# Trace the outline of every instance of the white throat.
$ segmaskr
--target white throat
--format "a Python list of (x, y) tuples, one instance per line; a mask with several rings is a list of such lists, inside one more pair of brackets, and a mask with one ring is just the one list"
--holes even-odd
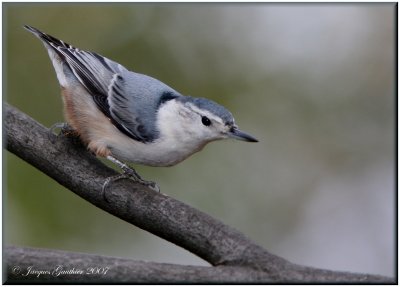
[(180, 161), (186, 158), (192, 154), (202, 149), (210, 141), (205, 138), (193, 124), (194, 119), (192, 119), (198, 115), (192, 113), (179, 102), (173, 99), (167, 102), (160, 107), (157, 118), (157, 127), (159, 128), (160, 136), (156, 141), (160, 143), (161, 147), (167, 153), (173, 154), (178, 157)]

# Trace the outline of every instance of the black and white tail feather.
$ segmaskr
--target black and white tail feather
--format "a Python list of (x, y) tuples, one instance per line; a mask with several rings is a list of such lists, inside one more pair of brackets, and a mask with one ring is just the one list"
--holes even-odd
[(108, 87), (105, 86), (103, 82), (99, 80), (99, 74), (104, 68), (108, 70), (111, 75), (117, 72), (117, 71), (111, 69), (104, 58), (92, 52), (81, 51), (80, 49), (76, 48), (69, 44), (53, 37), (40, 31), (35, 28), (25, 25), (24, 27), (35, 35), (53, 49), (62, 60), (66, 62), (76, 77), (89, 91), (97, 93), (104, 93)]

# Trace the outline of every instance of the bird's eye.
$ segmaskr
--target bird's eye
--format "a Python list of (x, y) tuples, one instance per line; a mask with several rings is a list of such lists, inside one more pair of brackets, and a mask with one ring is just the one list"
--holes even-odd
[(208, 126), (212, 125), (211, 124), (211, 121), (208, 117), (204, 116), (202, 116), (202, 121), (203, 125)]

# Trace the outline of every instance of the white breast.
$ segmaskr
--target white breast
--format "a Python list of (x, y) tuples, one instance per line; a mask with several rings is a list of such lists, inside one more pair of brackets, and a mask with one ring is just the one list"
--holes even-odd
[(195, 147), (182, 145), (181, 142), (165, 139), (146, 144), (135, 141), (122, 134), (118, 131), (119, 135), (111, 140), (107, 140), (107, 146), (110, 148), (112, 155), (122, 160), (129, 162), (152, 166), (172, 166), (182, 161), (194, 153), (202, 149), (204, 145)]
[(152, 143), (142, 143), (134, 140), (121, 133), (117, 128), (110, 124), (113, 129), (113, 137), (107, 140), (107, 145), (110, 149), (113, 155), (118, 158), (129, 162), (152, 166), (169, 166), (174, 165), (182, 161), (194, 153), (200, 150), (206, 145), (208, 141), (203, 141), (196, 137), (189, 134), (187, 129), (180, 123), (177, 117), (179, 113), (179, 106), (175, 103), (175, 99), (167, 102), (158, 114), (157, 121), (160, 131), (160, 137)]

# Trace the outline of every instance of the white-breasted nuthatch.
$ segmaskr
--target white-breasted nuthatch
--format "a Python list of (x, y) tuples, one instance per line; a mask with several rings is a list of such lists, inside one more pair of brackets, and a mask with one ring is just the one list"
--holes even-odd
[(194, 153), (199, 151), (209, 142), (227, 138), (231, 138), (252, 142), (257, 142), (256, 138), (239, 130), (231, 113), (224, 107), (208, 99), (184, 96), (160, 81), (149, 76), (129, 71), (123, 66), (96, 53), (81, 50), (29, 26), (23, 26), (44, 42), (55, 69), (62, 92), (66, 120), (92, 152), (99, 156), (107, 158), (117, 164), (127, 173), (143, 183), (151, 183), (154, 188), (154, 183), (143, 181), (135, 171), (120, 161), (124, 161), (151, 166), (172, 166), (182, 161)]

